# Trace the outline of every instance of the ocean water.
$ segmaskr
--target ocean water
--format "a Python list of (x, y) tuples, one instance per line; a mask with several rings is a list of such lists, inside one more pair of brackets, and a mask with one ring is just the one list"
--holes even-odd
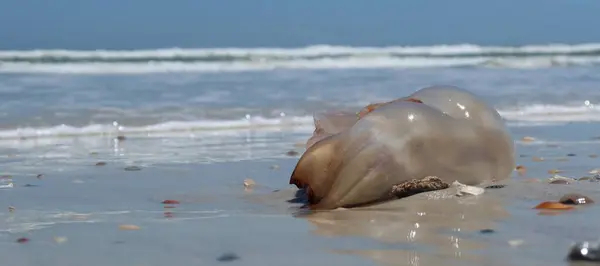
[[(81, 265), (84, 261), (117, 265), (163, 265), (177, 255), (179, 263), (214, 264), (219, 252), (236, 249), (252, 265), (280, 265), (285, 260), (273, 258), (269, 264), (260, 258), (270, 247), (301, 262), (299, 254), (278, 245), (290, 241), (267, 235), (270, 229), (283, 235), (289, 228), (281, 222), (296, 224), (291, 234), (303, 248), (328, 247), (328, 242), (318, 242), (308, 235), (308, 224), (291, 216), (284, 198), (276, 200), (279, 212), (253, 206), (238, 198), (245, 195), (240, 181), (251, 176), (267, 192), (285, 188), (297, 156), (285, 155), (288, 150), (304, 151), (296, 144), (304, 143), (313, 131), (313, 113), (333, 109), (357, 110), (369, 103), (397, 98), (429, 85), (454, 85), (470, 90), (497, 108), (517, 140), (525, 136), (536, 136), (536, 142), (517, 142), (518, 153), (557, 158), (574, 151), (582, 155), (597, 153), (600, 105), (600, 43), (575, 45), (550, 44), (513, 47), (489, 47), (465, 44), (412, 47), (347, 47), (322, 45), (298, 48), (243, 48), (104, 51), (41, 50), (0, 51), (0, 169), (5, 185), (9, 174), (15, 186), (0, 189), (0, 203), (17, 208), (13, 215), (4, 210), (0, 217), (0, 236), (7, 251), (0, 253), (3, 257), (13, 251), (29, 258), (10, 258), (11, 265), (40, 265), (40, 260), (50, 258), (48, 265)], [(174, 197), (190, 204), (178, 212), (180, 230), (160, 224), (164, 217), (159, 201)], [(38, 258), (33, 253), (53, 244), (52, 237), (64, 235), (85, 245), (54, 253), (44, 250)], [(246, 222), (263, 235), (263, 249), (253, 246), (251, 238), (234, 241)], [(153, 229), (141, 236), (121, 235), (115, 226), (120, 223), (140, 224)], [(574, 175), (584, 175), (594, 166), (588, 157), (570, 162), (564, 168)], [(331, 244), (342, 248), (389, 247), (364, 240), (345, 242), (335, 238)], [(316, 264), (327, 262), (364, 264), (373, 260), (358, 262), (339, 255), (315, 255)], [(32, 250), (23, 250), (13, 240), (23, 234), (32, 238)], [(92, 251), (103, 246), (102, 242), (117, 246), (105, 250), (113, 259), (100, 258)], [(130, 249), (138, 260), (125, 256), (119, 236), (134, 244)], [(535, 176), (545, 176), (552, 163), (530, 169)], [(224, 242), (217, 247), (193, 242), (192, 237)], [(191, 223), (202, 219), (215, 230), (212, 234)], [(269, 215), (275, 217), (260, 228), (255, 220)], [(525, 200), (516, 202), (518, 218), (523, 205), (531, 203)], [(166, 239), (162, 245), (152, 246), (147, 240)], [(123, 171), (128, 166), (139, 166), (141, 171)], [(152, 254), (165, 248), (169, 250), (158, 258)], [(79, 252), (70, 260), (64, 256), (71, 251)], [(205, 247), (200, 253), (187, 244)], [(411, 265), (430, 265), (414, 263), (415, 254), (410, 253)], [(532, 239), (542, 243), (545, 239), (533, 234)], [(187, 230), (199, 230), (193, 236), (185, 234)], [(549, 144), (562, 146), (560, 150), (548, 148)], [(74, 219), (78, 214), (95, 218)], [(236, 218), (221, 223), (220, 217)], [(543, 246), (533, 251), (544, 255)], [(524, 261), (536, 259), (525, 256)]]

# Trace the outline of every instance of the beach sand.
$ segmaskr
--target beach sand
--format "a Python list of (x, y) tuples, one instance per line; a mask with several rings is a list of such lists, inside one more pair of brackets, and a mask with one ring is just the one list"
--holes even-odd
[[(548, 184), (549, 169), (563, 170), (560, 175), (579, 178), (600, 165), (600, 159), (589, 156), (600, 152), (599, 124), (578, 123), (558, 126), (510, 127), (517, 146), (517, 164), (527, 167), (525, 175), (514, 174), (504, 188), (490, 189), (480, 196), (453, 197), (453, 189), (422, 194), (367, 208), (311, 213), (299, 209), (300, 203), (291, 202), (297, 190), (288, 184), (290, 174), (303, 150), (293, 144), (310, 136), (306, 134), (287, 134), (280, 143), (281, 157), (255, 160), (250, 155), (244, 160), (203, 163), (173, 163), (168, 160), (147, 164), (115, 159), (85, 150), (73, 158), (68, 171), (50, 160), (42, 166), (20, 161), (22, 149), (15, 147), (0, 163), (7, 169), (21, 169), (6, 173), (13, 175), (14, 188), (0, 190), (0, 255), (3, 265), (19, 266), (24, 265), (136, 265), (366, 265), (576, 265), (565, 260), (572, 242), (598, 239), (600, 207), (596, 204), (585, 205), (569, 211), (542, 212), (532, 208), (544, 201), (557, 200), (564, 194), (577, 192), (600, 202), (600, 182), (581, 181), (569, 184)], [(143, 144), (148, 140), (129, 137), (123, 143)], [(247, 189), (243, 183), (248, 177), (257, 184)], [(176, 200), (179, 204), (165, 205), (164, 200)], [(535, 141), (520, 141), (525, 136), (534, 137)], [(297, 150), (299, 154), (285, 154), (289, 150)], [(139, 169), (125, 167), (139, 164)], [(106, 165), (94, 165), (102, 160)]]

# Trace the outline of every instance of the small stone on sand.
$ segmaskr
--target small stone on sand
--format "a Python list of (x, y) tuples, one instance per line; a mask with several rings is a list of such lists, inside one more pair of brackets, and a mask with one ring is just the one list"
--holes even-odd
[(97, 166), (104, 166), (108, 163), (104, 162), (98, 162), (94, 165)]
[(522, 245), (524, 242), (524, 240), (518, 239), (514, 240), (509, 240), (508, 243), (511, 247), (516, 247)]
[(256, 185), (255, 181), (251, 179), (245, 179), (243, 183), (246, 188), (249, 188), (254, 186), (255, 185)]
[(577, 180), (576, 179), (568, 177), (566, 177), (555, 174), (554, 176), (548, 179), (548, 182), (551, 184), (567, 184), (572, 183)]
[(519, 165), (517, 166), (515, 167), (517, 168), (515, 168), (519, 175), (525, 175), (527, 170), (527, 168), (525, 166)]
[(581, 205), (593, 203), (595, 202), (590, 198), (581, 194), (571, 193), (572, 194), (567, 194), (560, 198), (559, 201), (560, 203), (568, 205)]
[(67, 238), (65, 237), (54, 237), (54, 239), (55, 243), (60, 244), (67, 242)]
[(225, 253), (217, 258), (217, 261), (222, 262), (229, 262), (233, 261), (241, 259), (240, 258), (240, 257), (234, 253)]
[(563, 172), (562, 170), (556, 169), (555, 169), (548, 170), (548, 173), (551, 174), (555, 174)]
[(291, 156), (297, 156), (299, 153), (297, 151), (291, 150), (287, 152), (286, 151), (286, 155)]
[(522, 141), (526, 142), (530, 142), (535, 141), (535, 138), (528, 136), (526, 136), (522, 138)]
[(126, 224), (125, 225), (121, 225), (119, 226), (119, 230), (137, 230), (141, 229), (140, 227), (136, 225)]
[(135, 166), (128, 166), (123, 169), (126, 171), (137, 171), (141, 170), (141, 167)]

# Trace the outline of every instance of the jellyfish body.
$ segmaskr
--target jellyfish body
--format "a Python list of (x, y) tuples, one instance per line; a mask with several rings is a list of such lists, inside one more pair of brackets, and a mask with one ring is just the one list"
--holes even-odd
[(468, 91), (453, 86), (435, 86), (419, 90), (407, 97), (388, 102), (370, 105), (357, 114), (346, 112), (332, 112), (315, 115), (315, 132), (307, 144), (308, 148), (297, 164), (290, 178), (290, 183), (306, 190), (311, 207), (317, 209), (328, 209), (358, 206), (391, 199), (390, 189), (395, 185), (429, 176), (436, 176), (448, 183), (456, 181), (469, 185), (476, 185), (484, 181), (508, 179), (514, 168), (514, 145), (501, 117), (496, 110)]

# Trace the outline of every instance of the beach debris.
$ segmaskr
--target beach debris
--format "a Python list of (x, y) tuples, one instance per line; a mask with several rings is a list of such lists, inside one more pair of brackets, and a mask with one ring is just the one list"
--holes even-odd
[(289, 150), (291, 151), (286, 152), (286, 155), (291, 156), (296, 156), (300, 153), (294, 150)]
[(574, 153), (569, 153), (565, 156), (569, 157), (573, 157), (577, 155)]
[(516, 168), (515, 168), (519, 175), (525, 175), (527, 171), (527, 168), (525, 166), (521, 165), (517, 165)]
[(579, 178), (578, 180), (581, 181), (587, 181), (585, 180), (592, 182), (600, 182), (600, 174), (596, 174), (593, 176), (584, 176)]
[(63, 244), (63, 243), (67, 242), (67, 238), (65, 237), (55, 237), (52, 239), (56, 242), (55, 243), (59, 244)]
[(472, 195), (476, 196), (484, 193), (485, 189), (478, 187), (465, 185), (457, 181), (455, 181), (451, 184), (457, 189), (456, 196), (464, 196), (465, 194)]
[(126, 137), (122, 135), (120, 135), (116, 137), (116, 140), (121, 141), (127, 140), (126, 139)]
[(600, 174), (600, 168), (595, 168), (597, 169), (593, 169), (588, 172), (588, 173), (593, 175)]
[(179, 204), (181, 203), (177, 200), (168, 199), (161, 202), (163, 204)]
[(12, 176), (4, 176), (0, 177), (0, 189), (3, 189), (14, 188), (14, 184), (12, 178)]
[(520, 154), (519, 157), (522, 158), (528, 157), (528, 155), (524, 154)]
[(570, 193), (572, 194), (567, 194), (561, 197), (559, 200), (560, 203), (568, 205), (581, 205), (593, 203), (595, 202), (590, 198), (586, 196), (580, 194), (574, 193)]
[(522, 138), (522, 141), (527, 142), (531, 142), (536, 140), (535, 138), (528, 136), (526, 136)]
[(390, 194), (397, 198), (402, 198), (414, 195), (420, 193), (439, 190), (448, 188), (450, 186), (448, 184), (442, 181), (439, 177), (435, 176), (427, 176), (421, 179), (414, 179), (403, 182), (399, 184), (393, 185)]
[(143, 168), (136, 166), (128, 166), (123, 169), (126, 171), (139, 171)]
[(511, 247), (516, 247), (522, 245), (524, 242), (524, 240), (520, 239), (516, 239), (514, 240), (509, 240), (508, 243)]
[(599, 156), (596, 154), (591, 154), (589, 155), (588, 156), (588, 157), (592, 158), (596, 158)]
[(561, 176), (557, 174), (554, 175), (554, 176), (548, 179), (548, 182), (551, 184), (568, 184), (573, 182), (577, 180), (576, 179), (568, 177)]
[(485, 189), (498, 189), (503, 188), (507, 185), (501, 184), (493, 184), (495, 185), (490, 185), (485, 187)]
[(94, 165), (97, 166), (104, 166), (108, 163), (101, 161), (99, 162), (98, 162)]
[(16, 208), (12, 206), (8, 206), (8, 210), (11, 214), (12, 213), (16, 210)]
[(280, 167), (281, 166), (274, 164), (276, 165), (272, 165), (271, 164), (270, 169), (275, 170), (279, 169)]
[(256, 185), (256, 182), (254, 180), (247, 178), (249, 179), (244, 179), (243, 183), (245, 188), (250, 188)]
[(557, 174), (563, 172), (562, 170), (556, 169), (555, 169), (548, 170), (548, 173), (551, 174)]
[(584, 242), (579, 242), (572, 245), (568, 254), (567, 259), (573, 261), (583, 261), (600, 262), (600, 243), (593, 241), (582, 241)]
[(559, 202), (545, 201), (547, 202), (543, 202), (534, 207), (534, 209), (540, 209), (559, 210), (569, 210), (574, 208), (574, 207), (569, 205), (563, 204)]
[(43, 174), (39, 174), (35, 177), (38, 179), (41, 179), (45, 176)]
[(539, 162), (544, 161), (544, 159), (545, 158), (541, 157), (534, 156), (533, 158), (532, 156), (532, 161)]
[(241, 259), (240, 258), (237, 254), (233, 253), (226, 253), (224, 254), (223, 254), (217, 258), (217, 261), (222, 262), (229, 262), (237, 260)]
[(18, 243), (22, 243), (20, 244), (26, 243), (30, 241), (29, 239), (25, 237), (20, 237), (22, 238), (19, 238), (15, 241)]
[(489, 229), (481, 229), (479, 232), (483, 234), (486, 234), (495, 233), (495, 230), (491, 229), (487, 228)]
[(119, 230), (140, 230), (141, 228), (139, 226), (131, 224), (124, 224), (119, 226)]

